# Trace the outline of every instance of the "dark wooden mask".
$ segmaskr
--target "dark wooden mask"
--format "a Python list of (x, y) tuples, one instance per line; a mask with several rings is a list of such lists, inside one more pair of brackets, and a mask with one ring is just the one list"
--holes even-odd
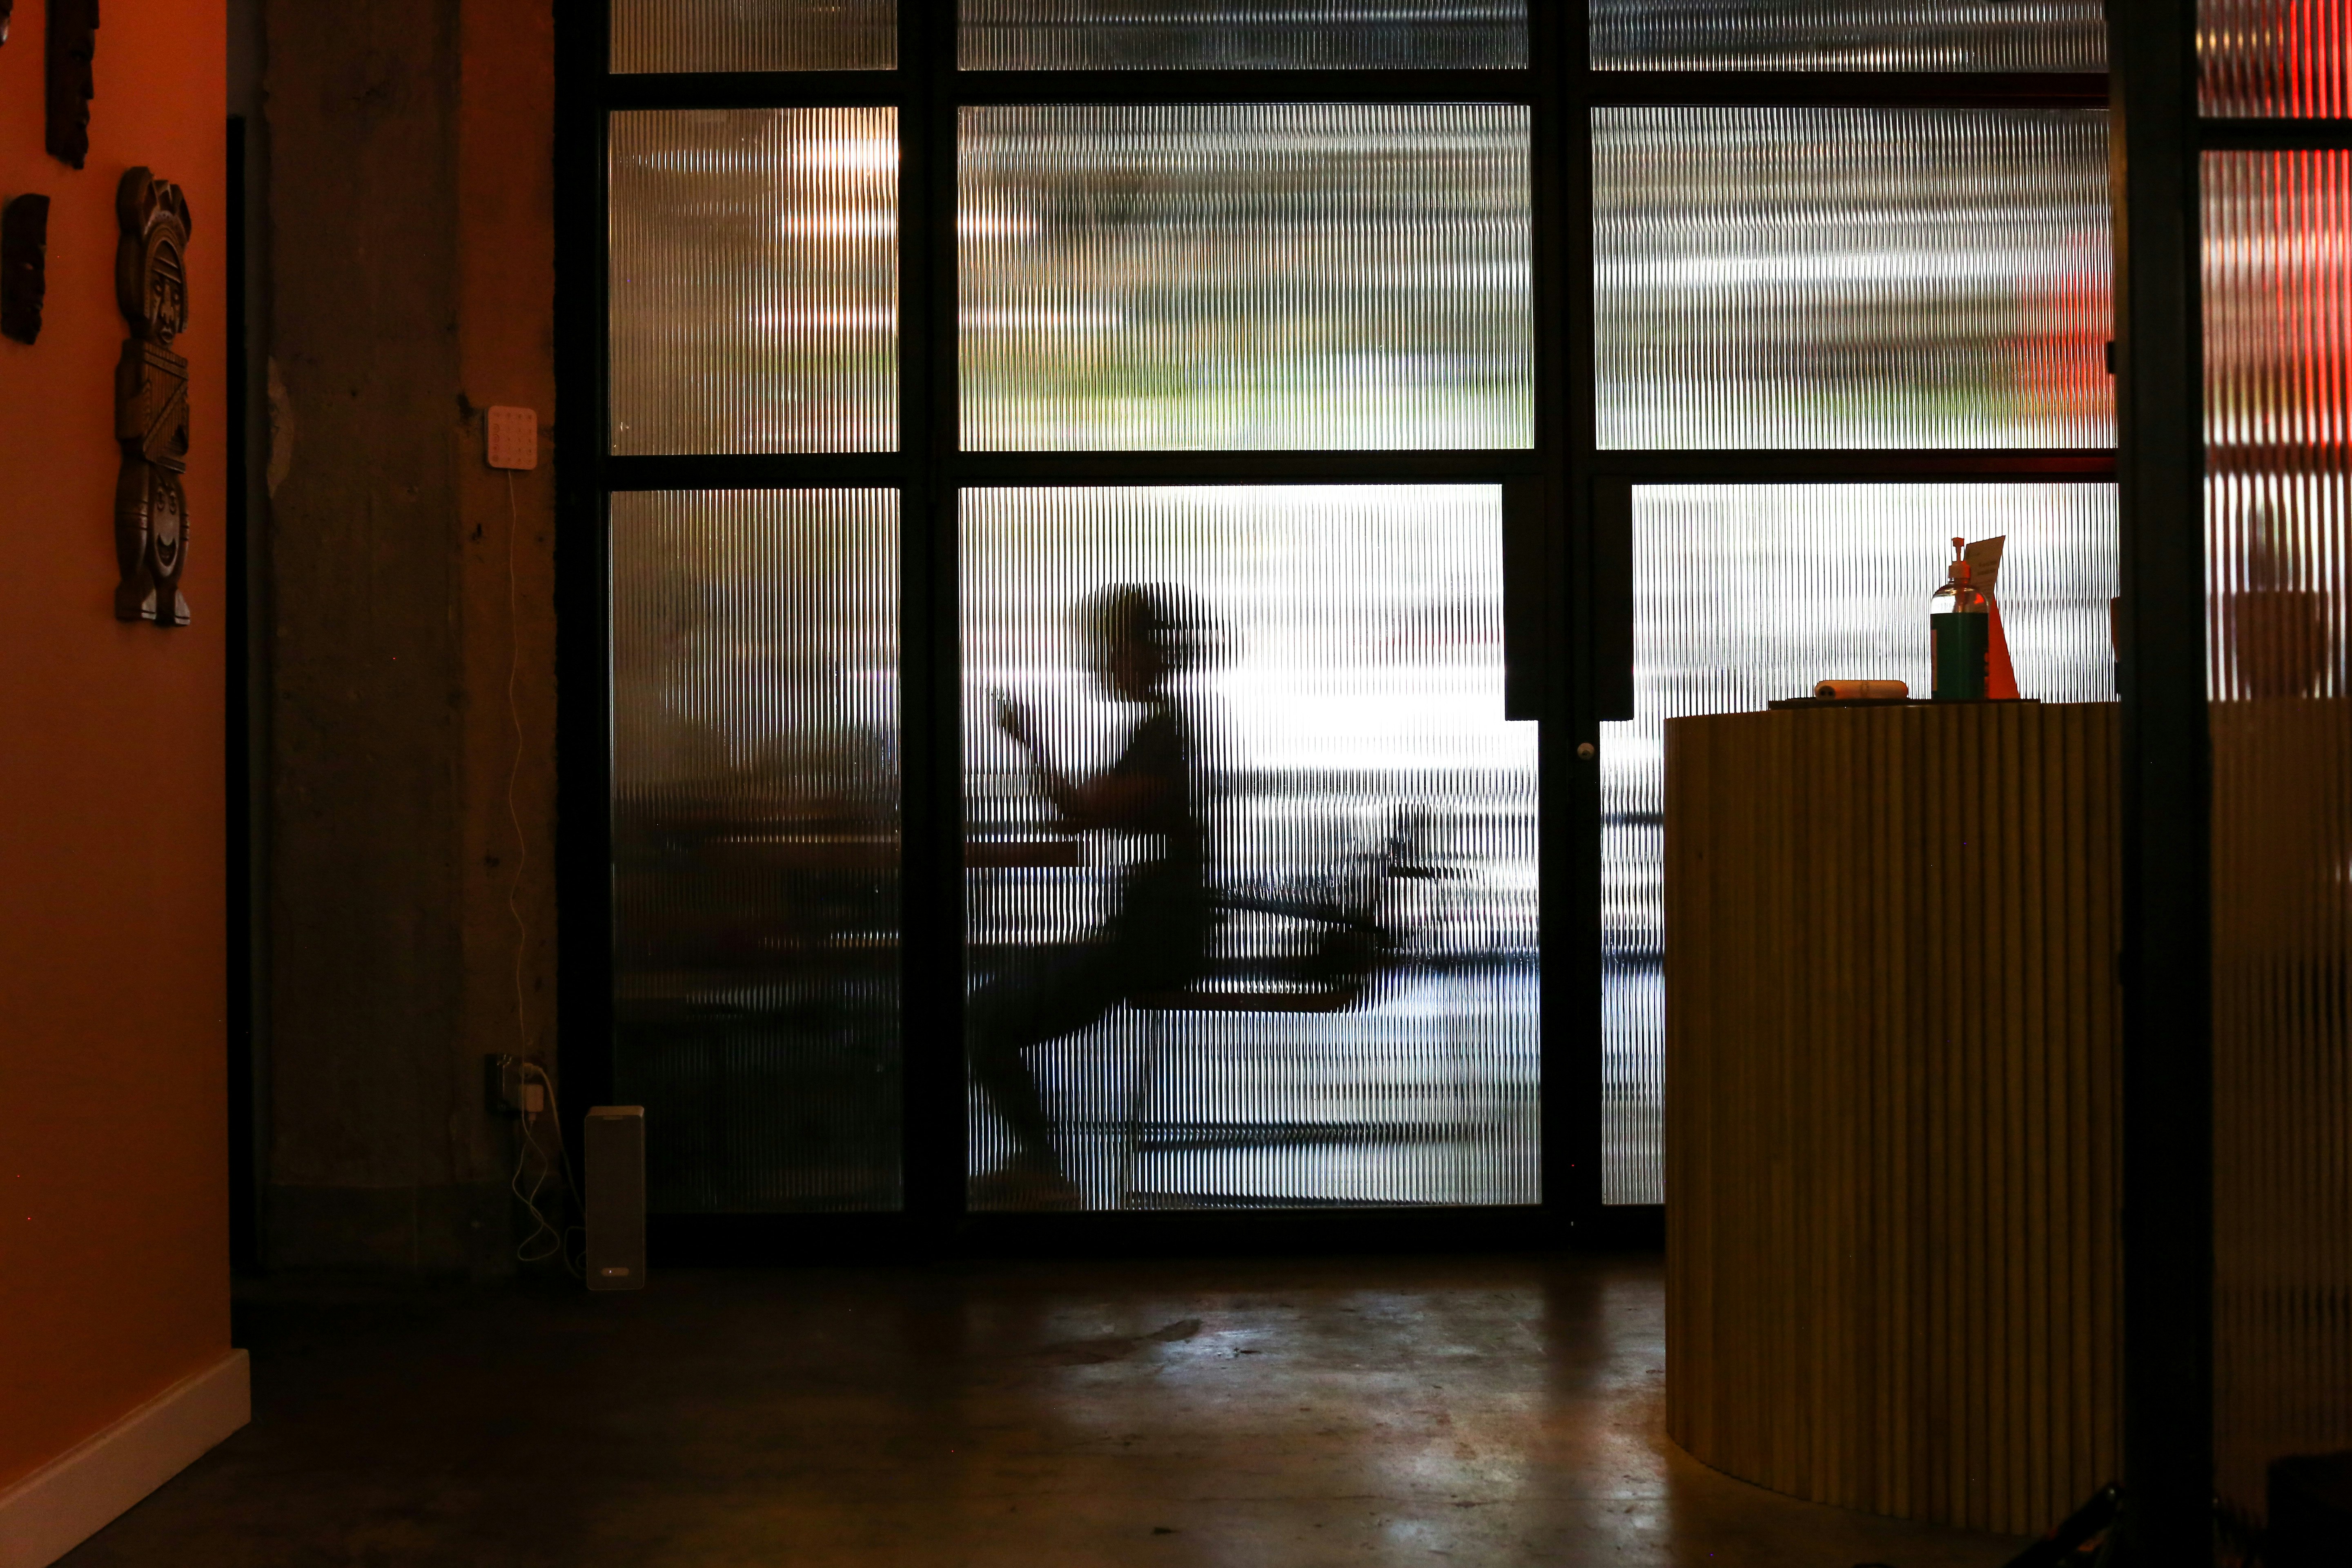
[(47, 195), (27, 194), (12, 199), (0, 215), (0, 333), (28, 345), (36, 342), (41, 329), (46, 290), (45, 256), (49, 202)]
[(184, 254), (193, 226), (192, 216), (182, 187), (140, 168), (127, 172), (118, 189), (118, 216), (121, 231), (117, 258), (118, 304), (136, 338), (167, 349), (187, 324), (189, 301)]
[(49, 153), (77, 169), (83, 167), (89, 152), (91, 102), (95, 96), (94, 58), (100, 0), (47, 0), (46, 147)]

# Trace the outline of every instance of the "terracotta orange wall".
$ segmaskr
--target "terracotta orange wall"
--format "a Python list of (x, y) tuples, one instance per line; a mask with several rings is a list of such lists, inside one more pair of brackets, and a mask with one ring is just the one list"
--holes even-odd
[[(31, 191), (51, 195), (47, 321), (37, 346), (0, 340), (0, 1490), (228, 1349), (224, 782), (226, 26), (223, 0), (104, 0), (89, 165), (75, 172), (43, 152), (43, 0), (16, 0), (12, 37), (0, 49), (0, 201)], [(181, 341), (193, 363), (192, 552), (184, 586), (195, 625), (171, 634), (112, 618), (112, 371), (125, 331), (113, 300), (114, 190), (124, 169), (142, 163), (185, 186), (192, 205), (192, 331)]]

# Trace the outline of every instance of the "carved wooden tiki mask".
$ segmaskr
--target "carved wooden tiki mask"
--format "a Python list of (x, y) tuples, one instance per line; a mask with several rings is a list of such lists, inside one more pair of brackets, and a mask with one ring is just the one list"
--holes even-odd
[(0, 212), (0, 333), (29, 345), (36, 342), (41, 329), (46, 290), (45, 258), (49, 197), (29, 193), (11, 199)]
[(47, 104), (46, 146), (49, 153), (77, 169), (83, 167), (88, 153), (91, 100), (95, 95), (94, 65), (95, 34), (99, 25), (99, 0), (47, 0), (47, 26), (46, 47)]
[(117, 258), (118, 302), (131, 329), (117, 373), (118, 437), (123, 452), (114, 515), (121, 580), (116, 597), (117, 617), (172, 626), (189, 624), (191, 611), (179, 589), (187, 540), (186, 506), (182, 482), (189, 449), (188, 362), (171, 347), (189, 319), (184, 258), (192, 220), (181, 188), (142, 167), (127, 171), (117, 193), (121, 234)]

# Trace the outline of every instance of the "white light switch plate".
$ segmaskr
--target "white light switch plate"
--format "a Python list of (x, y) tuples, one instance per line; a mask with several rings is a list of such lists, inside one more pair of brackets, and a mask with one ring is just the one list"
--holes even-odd
[(486, 414), (488, 463), (494, 468), (515, 470), (533, 470), (538, 466), (538, 424), (536, 411), (529, 407), (491, 406)]

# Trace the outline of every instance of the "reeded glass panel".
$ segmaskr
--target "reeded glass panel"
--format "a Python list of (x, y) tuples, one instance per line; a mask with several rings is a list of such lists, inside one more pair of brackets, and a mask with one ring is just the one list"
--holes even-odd
[(1677, 70), (2096, 71), (2106, 68), (2105, 16), (2098, 0), (1591, 0), (1591, 58), (1594, 68)]
[(2269, 1459), (2352, 1448), (2352, 690), (2344, 664), (2352, 636), (2352, 153), (2215, 153), (2204, 156), (2209, 605), (2211, 770), (2216, 1290), (2216, 1433), (2221, 1495), (2258, 1516)]
[(961, 425), (966, 447), (991, 450), (1278, 448), (1523, 447), (1532, 444), (1528, 110), (1514, 105), (1284, 104), (969, 108), (961, 118)]
[(1771, 700), (1807, 696), (1822, 679), (1901, 679), (1920, 697), (1929, 690), (1927, 601), (1943, 580), (1952, 536), (2008, 538), (1996, 593), (2021, 694), (2047, 701), (2113, 701), (2116, 688), (2108, 614), (2116, 577), (2117, 500), (2112, 486), (1998, 484), (1661, 485), (1634, 489), (1636, 719), (1602, 726), (1604, 1040), (1604, 1191), (1609, 1203), (1662, 1202), (1664, 724), (1672, 716), (1759, 710)]
[(897, 0), (611, 0), (611, 69), (620, 73), (890, 69), (897, 64)]
[(616, 113), (611, 117), (610, 209), (611, 411), (613, 451), (623, 454), (889, 451), (898, 446), (896, 211), (898, 146), (894, 110), (868, 109), (667, 110)]
[(1527, 0), (962, 0), (960, 55), (965, 69), (1524, 68), (1528, 62)]
[(2103, 361), (2111, 319), (2105, 115), (2084, 110), (1808, 108), (1631, 109), (1595, 111), (1596, 367), (1600, 442), (1603, 448), (2098, 447), (2113, 442), (2112, 386)]
[(898, 498), (894, 491), (620, 493), (611, 499), (612, 718), (616, 1096), (646, 1108), (648, 1203), (657, 1211), (875, 1210), (899, 1206), (898, 593)]
[(1537, 767), (1535, 726), (1503, 720), (1500, 491), (1488, 486), (975, 489), (961, 508), (972, 1202), (976, 1207), (1195, 1208), (1536, 1202), (1538, 1194)]
[(2352, 116), (2352, 0), (2202, 0), (2200, 8), (2200, 108), (2210, 117), (2305, 118)]

